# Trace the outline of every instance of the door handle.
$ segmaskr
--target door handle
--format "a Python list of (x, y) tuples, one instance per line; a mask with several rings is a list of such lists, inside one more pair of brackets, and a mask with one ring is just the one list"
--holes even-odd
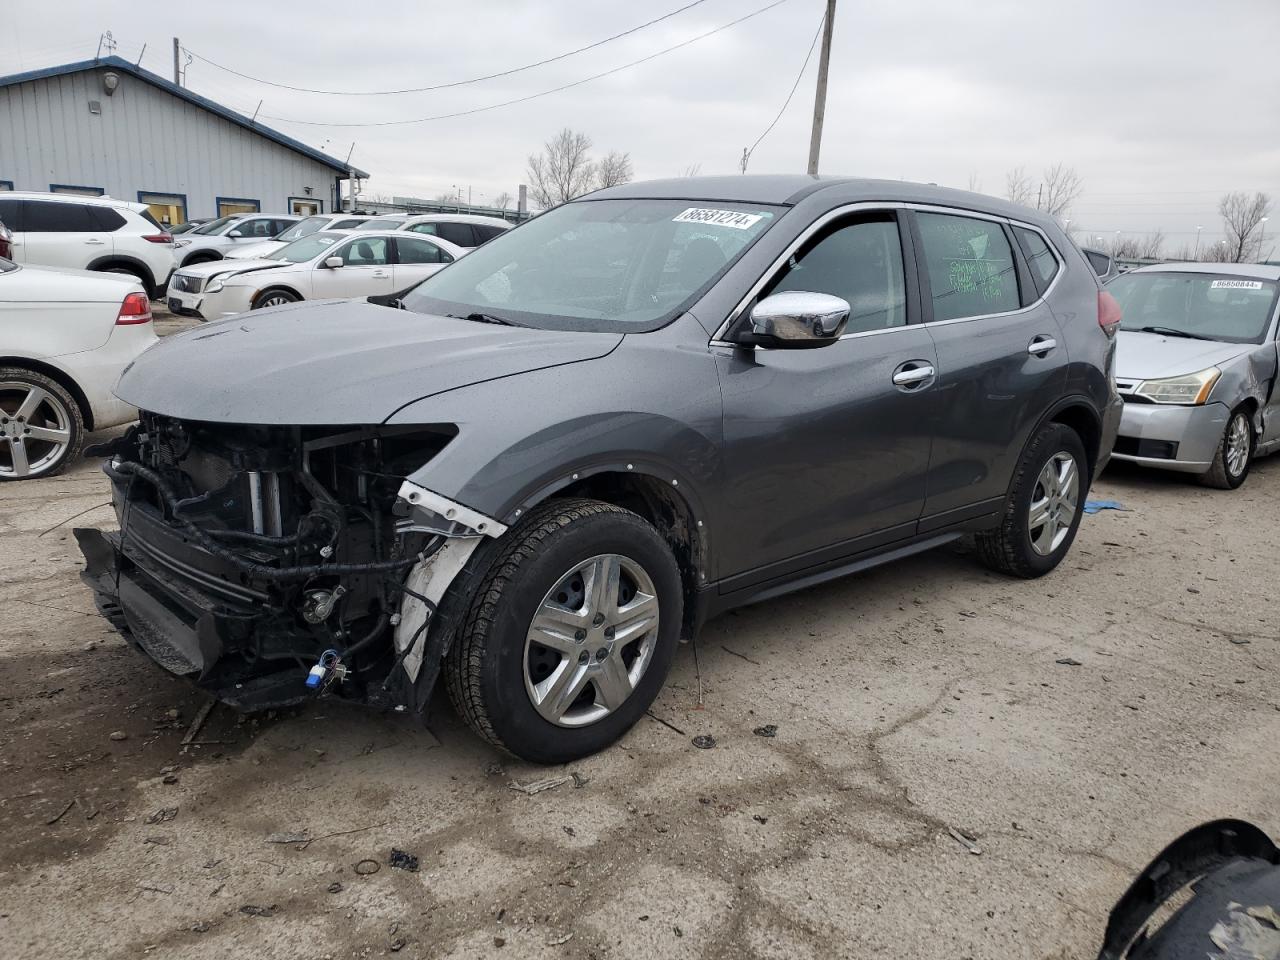
[(104, 245), (105, 241), (101, 239), (95, 238), (91, 238), (84, 241), (85, 244), (94, 245)]
[(389, 275), (384, 271), (380, 270), (377, 270), (372, 273), (372, 277), (379, 278), (384, 278)]
[(1055, 338), (1045, 335), (1038, 335), (1032, 339), (1027, 349), (1028, 354), (1035, 356), (1042, 357), (1046, 355), (1058, 345)]
[(892, 376), (892, 381), (895, 385), (910, 388), (933, 379), (936, 374), (935, 368), (930, 364), (922, 361), (911, 361), (898, 368)]

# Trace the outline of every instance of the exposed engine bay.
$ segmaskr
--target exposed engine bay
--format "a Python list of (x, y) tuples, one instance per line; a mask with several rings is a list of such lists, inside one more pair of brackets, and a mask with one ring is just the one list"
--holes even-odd
[(435, 456), (456, 434), (453, 426), (371, 427), (259, 426), (181, 420), (143, 412), (139, 425), (94, 452), (107, 458), (103, 468), (111, 479), (119, 532), (75, 531), (88, 564), (83, 578), (94, 588), (99, 608), (123, 634), (169, 672), (189, 677), (222, 700), (243, 709), (264, 709), (327, 694), (386, 705), (414, 703), (413, 682), (442, 585), (436, 584), (434, 600), (410, 583), (426, 589), (438, 553), (450, 544), (452, 577), (483, 534), (498, 535), (506, 528), (405, 481), (405, 477)]

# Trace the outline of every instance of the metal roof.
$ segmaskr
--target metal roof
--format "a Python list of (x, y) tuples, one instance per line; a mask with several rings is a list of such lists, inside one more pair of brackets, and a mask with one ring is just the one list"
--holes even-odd
[[(0, 88), (27, 82), (67, 75), (100, 68), (108, 68), (130, 75), (277, 143), (287, 148), (345, 174), (349, 169), (341, 160), (258, 123), (236, 112), (117, 56), (108, 56), (95, 59), (66, 64), (0, 77)], [(356, 177), (368, 177), (369, 173), (354, 167)]]

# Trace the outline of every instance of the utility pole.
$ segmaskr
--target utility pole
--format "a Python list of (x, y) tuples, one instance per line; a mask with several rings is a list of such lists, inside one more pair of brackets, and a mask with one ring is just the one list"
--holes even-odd
[(180, 51), (181, 47), (179, 38), (173, 37), (173, 81), (175, 85), (181, 85), (180, 56)]
[(827, 8), (824, 21), (824, 29), (815, 97), (815, 102), (807, 172), (811, 175), (817, 175), (824, 119), (831, 43), (835, 16), (836, 0), (827, 0)]

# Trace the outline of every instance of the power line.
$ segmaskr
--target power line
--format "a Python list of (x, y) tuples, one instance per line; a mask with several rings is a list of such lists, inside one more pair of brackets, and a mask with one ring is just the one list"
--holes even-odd
[(508, 76), (561, 60), (606, 44), (644, 29), (706, 2), (708, 0), (695, 0), (669, 13), (588, 45), (532, 63), (491, 74), (468, 79), (421, 87), (389, 90), (363, 91), (344, 91), (299, 87), (251, 76), (218, 63), (187, 49), (190, 55), (216, 68), (247, 80), (290, 91), (338, 96), (382, 96), (424, 92), (447, 89)]
[(745, 173), (747, 163), (755, 149), (760, 143), (777, 124), (792, 100), (814, 51), (826, 20), (826, 16), (824, 12), (796, 79), (782, 106), (773, 120), (752, 145), (745, 152), (742, 160), (743, 172)]
[(410, 119), (366, 122), (318, 121), (298, 120), (284, 117), (261, 115), (263, 119), (309, 126), (355, 128), (398, 126), (462, 117), (527, 102), (588, 83), (645, 63), (694, 43), (760, 15), (788, 1), (784, 0), (775, 0), (769, 4), (741, 17), (675, 45), (639, 59), (591, 76), (523, 97), (461, 111)]

